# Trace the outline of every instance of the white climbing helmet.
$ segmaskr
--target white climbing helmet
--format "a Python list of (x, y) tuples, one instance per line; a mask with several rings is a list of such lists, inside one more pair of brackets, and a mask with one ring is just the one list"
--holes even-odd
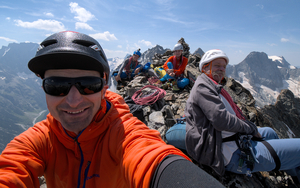
[(223, 58), (225, 59), (227, 64), (229, 63), (229, 59), (226, 54), (222, 51), (218, 49), (212, 49), (214, 50), (210, 50), (205, 53), (201, 59), (200, 64), (199, 62), (199, 66), (200, 72), (202, 72), (202, 68), (205, 64), (209, 63), (214, 60), (218, 58)]
[(183, 46), (179, 43), (178, 43), (176, 44), (175, 45), (173, 51), (178, 50), (183, 50)]

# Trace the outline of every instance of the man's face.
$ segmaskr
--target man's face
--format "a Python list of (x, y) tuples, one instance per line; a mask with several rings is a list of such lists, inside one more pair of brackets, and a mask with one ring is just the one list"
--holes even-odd
[(139, 55), (134, 54), (133, 57), (133, 61), (137, 61), (139, 57)]
[[(82, 130), (88, 126), (99, 109), (101, 104), (101, 98), (103, 100), (106, 89), (106, 87), (100, 92), (88, 95), (82, 95), (73, 84), (69, 92), (66, 96), (54, 96), (46, 94), (46, 100), (49, 111), (54, 118), (59, 121), (66, 130), (73, 132), (77, 134)], [(60, 69), (56, 70), (47, 70), (45, 73), (45, 78), (53, 76), (69, 77), (71, 78), (78, 77), (91, 76), (100, 77), (100, 73), (96, 71), (83, 70), (69, 69)]]
[(221, 81), (225, 76), (226, 72), (226, 68), (227, 64), (225, 59), (221, 58), (219, 58), (214, 60), (213, 59), (211, 66), (211, 73), (210, 70), (210, 66), (208, 66), (203, 69), (206, 74), (211, 76), (216, 82), (220, 83)]

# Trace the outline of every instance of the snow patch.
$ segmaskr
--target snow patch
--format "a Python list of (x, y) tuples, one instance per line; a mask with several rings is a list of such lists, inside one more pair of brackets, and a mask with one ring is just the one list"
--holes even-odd
[(41, 111), (38, 115), (38, 116), (33, 119), (32, 123), (34, 126), (37, 122), (36, 121), (38, 118), (39, 117), (45, 112), (48, 110), (45, 110)]
[(284, 123), (284, 124), (288, 129), (287, 133), (290, 139), (291, 138), (295, 138), (295, 136), (296, 136), (293, 132), (289, 127), (289, 126)]
[(291, 65), (290, 68), (291, 69), (296, 69), (296, 67)]
[(5, 55), (10, 49), (9, 47), (8, 50), (7, 48), (2, 56), (6, 56)]
[(27, 74), (23, 72), (22, 73), (18, 72), (17, 75), (19, 77), (24, 80), (26, 80), (30, 78), (35, 78), (37, 77), (33, 74)]
[(293, 92), (294, 96), (298, 98), (300, 98), (300, 81), (295, 80), (290, 78), (291, 79), (285, 80), (283, 82), (283, 88), (286, 89), (286, 88)]
[(240, 78), (242, 78), (242, 80), (241, 85), (245, 88), (250, 91), (252, 95), (257, 93), (252, 86), (253, 85), (250, 85), (249, 81), (250, 80), (245, 77), (245, 73), (244, 72), (240, 72), (238, 73)]
[(276, 99), (280, 92), (279, 93), (278, 89), (275, 91), (271, 89), (270, 88), (263, 85), (260, 85), (260, 88), (262, 88), (266, 94), (266, 96), (271, 97), (275, 99)]
[(283, 60), (281, 57), (277, 56), (269, 56), (267, 57), (273, 61), (277, 61), (276, 60), (280, 62), (282, 64), (283, 64), (282, 60)]
[(15, 124), (21, 127), (22, 129), (27, 130), (27, 126), (26, 126), (22, 124)]

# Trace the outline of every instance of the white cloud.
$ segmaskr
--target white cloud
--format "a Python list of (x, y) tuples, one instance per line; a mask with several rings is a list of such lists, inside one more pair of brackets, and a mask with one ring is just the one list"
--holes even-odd
[(6, 20), (11, 20), (11, 18), (10, 17), (6, 17)]
[(257, 4), (256, 6), (260, 8), (260, 9), (264, 9), (264, 5)]
[(124, 51), (119, 50), (117, 51), (105, 49), (103, 49), (105, 53), (107, 58), (123, 57), (129, 53)]
[(86, 23), (80, 22), (76, 22), (75, 26), (76, 30), (79, 29), (94, 30), (93, 28)]
[(61, 31), (66, 30), (63, 24), (62, 23), (55, 20), (46, 20), (38, 19), (37, 21), (29, 22), (24, 22), (20, 20), (15, 20), (17, 26), (23, 27), (26, 28), (33, 28), (37, 29), (50, 31), (54, 32), (58, 32)]
[(8, 42), (13, 42), (17, 43), (19, 41), (16, 40), (4, 37), (1, 37), (0, 35), (0, 39), (4, 40)]
[(245, 53), (241, 50), (237, 50), (239, 51), (235, 51), (235, 53), (242, 54), (243, 54)]
[(114, 34), (110, 34), (109, 31), (106, 31), (103, 33), (90, 34), (90, 36), (96, 39), (108, 41), (114, 40), (118, 40), (115, 36)]
[(142, 40), (138, 41), (138, 42), (143, 44), (149, 47), (153, 47), (152, 43), (149, 41)]
[(7, 9), (16, 9), (8, 6), (7, 6), (0, 6), (0, 8)]
[(48, 12), (49, 13), (45, 12), (44, 11), (44, 15), (46, 15), (48, 17), (54, 17), (54, 15), (53, 14)]
[(289, 39), (283, 38), (281, 38), (281, 42), (289, 42)]
[(135, 43), (134, 42), (135, 49), (141, 49), (140, 45), (139, 45)]
[(71, 13), (75, 13), (77, 16), (73, 17), (76, 19), (80, 21), (81, 22), (86, 22), (95, 18), (95, 16), (85, 9), (79, 6), (78, 3), (72, 2), (68, 5), (70, 6)]
[(122, 45), (119, 45), (116, 47), (121, 48), (122, 48)]
[(277, 46), (277, 44), (273, 43), (266, 43), (270, 46)]

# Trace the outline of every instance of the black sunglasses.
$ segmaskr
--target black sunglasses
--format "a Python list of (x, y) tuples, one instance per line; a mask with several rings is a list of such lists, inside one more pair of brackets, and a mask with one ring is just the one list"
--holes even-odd
[(72, 86), (74, 85), (82, 95), (86, 95), (93, 94), (99, 92), (103, 89), (104, 85), (105, 82), (103, 78), (90, 76), (82, 77), (71, 78), (67, 77), (58, 77), (52, 76), (54, 77), (50, 77), (43, 79), (43, 83), (42, 86), (45, 92), (46, 93), (53, 96), (66, 96), (69, 92)]

